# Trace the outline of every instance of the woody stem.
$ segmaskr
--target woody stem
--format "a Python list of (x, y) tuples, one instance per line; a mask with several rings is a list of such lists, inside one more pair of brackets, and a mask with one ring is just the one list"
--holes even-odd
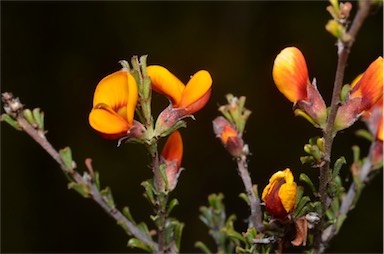
[(262, 215), (260, 201), (259, 197), (254, 194), (251, 178), (248, 169), (248, 165), (246, 159), (246, 155), (241, 155), (237, 160), (238, 171), (241, 178), (244, 184), (246, 191), (250, 204), (249, 203), (251, 210), (250, 225), (253, 225), (257, 230), (259, 232), (263, 231), (264, 227), (262, 221)]
[[(348, 33), (351, 39), (346, 42), (339, 39), (337, 44), (338, 48), (338, 61), (333, 90), (332, 98), (329, 115), (328, 116), (326, 126), (324, 130), (324, 139), (325, 155), (323, 159), (324, 161), (323, 165), (320, 170), (319, 193), (320, 198), (324, 211), (329, 207), (330, 201), (327, 191), (328, 185), (331, 180), (331, 171), (330, 167), (332, 146), (335, 135), (334, 128), (335, 121), (338, 109), (340, 105), (340, 94), (343, 83), (344, 75), (347, 61), (353, 44), (357, 34), (369, 13), (371, 5), (371, 1), (359, 1), (359, 8)], [(315, 242), (317, 252), (322, 252), (321, 228), (323, 225), (320, 223), (316, 237)]]

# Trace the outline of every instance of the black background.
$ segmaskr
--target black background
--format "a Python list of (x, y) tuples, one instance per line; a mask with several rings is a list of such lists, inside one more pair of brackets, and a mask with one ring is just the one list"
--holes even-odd
[[(201, 240), (213, 246), (205, 227), (198, 219), (198, 207), (205, 204), (209, 193), (224, 192), (228, 215), (235, 212), (238, 218), (236, 226), (241, 231), (245, 226), (244, 220), (248, 214), (247, 206), (237, 195), (244, 189), (235, 169), (235, 164), (213, 135), (211, 121), (218, 115), (217, 106), (225, 103), (224, 94), (247, 95), (247, 107), (253, 111), (246, 128), (245, 138), (252, 152), (249, 163), (253, 182), (264, 188), (269, 178), (276, 171), (290, 166), (297, 180), (301, 171), (311, 175), (316, 183), (317, 172), (298, 160), (304, 153), (302, 148), (310, 137), (322, 134), (302, 118), (295, 118), (291, 109), (292, 105), (274, 86), (271, 73), (274, 57), (285, 47), (293, 45), (301, 49), (306, 58), (311, 79), (316, 77), (319, 89), (328, 105), (330, 100), (337, 59), (335, 39), (325, 31), (324, 27), (330, 16), (325, 9), (327, 2), (66, 2), (9, 2), (1, 1), (1, 90), (14, 92), (29, 108), (40, 107), (45, 110), (47, 137), (57, 149), (70, 145), (79, 168), (84, 169), (83, 159), (91, 156), (95, 170), (100, 172), (102, 186), (111, 186), (118, 208), (129, 205), (136, 220), (149, 222), (150, 206), (142, 196), (141, 182), (152, 177), (144, 147), (127, 143), (118, 149), (115, 142), (102, 139), (89, 127), (88, 120), (94, 89), (99, 80), (120, 68), (118, 61), (136, 55), (148, 54), (148, 64), (159, 64), (166, 67), (183, 81), (200, 69), (208, 69), (214, 81), (211, 99), (207, 106), (195, 115), (196, 121), (188, 120), (188, 128), (181, 130), (185, 148), (183, 164), (185, 168), (173, 196), (179, 198), (180, 206), (175, 209), (174, 216), (186, 223), (182, 243), (182, 252), (197, 252), (193, 242)], [(67, 189), (67, 181), (53, 160), (25, 134), (17, 132), (5, 124), (1, 124), (1, 252), (129, 252), (126, 234), (96, 204)], [(339, 235), (333, 241), (329, 252), (383, 252), (383, 183), (381, 174), (366, 188), (356, 209), (351, 212)], [(346, 71), (345, 82), (349, 82), (382, 53), (383, 39), (382, 9), (378, 9), (365, 23), (352, 50)], [(354, 136), (354, 131), (363, 125), (359, 124), (337, 135), (334, 146), (334, 159), (343, 154), (351, 162), (351, 145), (360, 144), (363, 153), (367, 152), (367, 142)], [(154, 113), (160, 112), (167, 102), (163, 96), (154, 95)], [(344, 166), (341, 174), (351, 181), (349, 170)]]

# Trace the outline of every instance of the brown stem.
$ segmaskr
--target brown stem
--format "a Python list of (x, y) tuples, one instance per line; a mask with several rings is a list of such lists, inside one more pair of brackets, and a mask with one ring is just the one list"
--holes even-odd
[[(338, 48), (338, 60), (331, 103), (329, 116), (328, 117), (326, 126), (324, 130), (324, 141), (325, 153), (323, 166), (320, 168), (319, 195), (324, 211), (328, 208), (331, 200), (327, 192), (328, 185), (331, 179), (331, 174), (330, 167), (332, 146), (334, 138), (336, 134), (333, 129), (338, 109), (340, 105), (340, 94), (343, 83), (344, 76), (346, 65), (350, 52), (352, 46), (355, 40), (357, 34), (370, 11), (371, 1), (360, 1), (359, 8), (348, 33), (351, 39), (347, 42), (340, 41), (339, 39), (337, 44)], [(315, 241), (316, 248), (316, 252), (322, 252), (319, 247), (322, 245), (321, 232), (323, 223), (320, 223), (318, 229)]]
[(21, 128), (47, 152), (60, 166), (64, 173), (70, 175), (75, 182), (87, 186), (89, 189), (90, 198), (94, 200), (98, 204), (119, 224), (124, 224), (123, 229), (124, 228), (127, 234), (132, 235), (144, 243), (150, 245), (154, 250), (158, 249), (158, 245), (146, 236), (131, 222), (116, 208), (111, 208), (101, 194), (95, 184), (84, 178), (77, 172), (72, 170), (68, 169), (64, 162), (61, 158), (59, 153), (52, 146), (41, 131), (36, 130), (24, 117), (19, 111), (16, 117), (16, 119)]
[(254, 194), (252, 183), (248, 169), (248, 165), (244, 154), (237, 159), (238, 171), (244, 184), (245, 189), (250, 202), (251, 213), (250, 220), (250, 224), (254, 226), (257, 230), (258, 232), (262, 232), (264, 228), (264, 226), (262, 222), (262, 215), (260, 201), (259, 197)]

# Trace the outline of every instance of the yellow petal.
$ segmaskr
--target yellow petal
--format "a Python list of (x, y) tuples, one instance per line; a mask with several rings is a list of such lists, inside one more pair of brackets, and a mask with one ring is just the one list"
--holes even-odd
[(182, 93), (184, 89), (184, 84), (175, 76), (165, 68), (161, 66), (156, 65), (152, 65), (147, 67), (147, 73), (151, 80), (153, 90), (164, 95), (168, 96), (171, 100), (174, 106), (179, 104), (181, 100)]
[(294, 182), (290, 182), (292, 183), (288, 183), (282, 184), (279, 190), (279, 194), (280, 200), (284, 208), (287, 212), (287, 213), (291, 212), (294, 208), (296, 201), (296, 183)]
[(272, 190), (274, 185), (278, 183), (281, 179), (284, 179), (285, 173), (283, 171), (279, 171), (275, 173), (274, 173), (271, 178), (270, 177), (269, 183), (264, 189), (262, 195), (262, 200), (265, 201), (266, 197), (269, 195)]
[(186, 86), (182, 94), (181, 102), (177, 105), (177, 107), (184, 108), (186, 108), (198, 100), (206, 94), (210, 89), (212, 85), (212, 80), (211, 76), (208, 71), (204, 70), (201, 70), (196, 73), (193, 76), (189, 81)]
[(98, 104), (92, 110), (89, 115), (89, 122), (92, 128), (101, 133), (109, 135), (114, 134), (126, 133), (131, 126), (124, 118), (115, 112), (112, 108), (105, 104)]
[(276, 85), (280, 92), (285, 96), (292, 102), (295, 102), (302, 99), (305, 99), (307, 95), (306, 90), (307, 85), (310, 83), (308, 73), (306, 62), (304, 57), (300, 50), (294, 47), (289, 47), (282, 50), (275, 59), (273, 69), (273, 78)]
[(138, 95), (137, 86), (135, 80), (132, 75), (125, 70), (120, 70), (109, 75), (101, 80), (97, 86), (94, 94), (93, 105), (94, 107), (100, 103), (105, 104), (112, 108), (112, 110), (117, 111), (124, 107), (127, 107), (126, 112), (128, 116), (122, 116), (130, 123), (132, 123)]

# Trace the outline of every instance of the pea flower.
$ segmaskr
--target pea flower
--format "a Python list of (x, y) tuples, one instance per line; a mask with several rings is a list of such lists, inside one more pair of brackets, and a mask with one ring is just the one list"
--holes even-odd
[(233, 157), (237, 157), (241, 156), (244, 152), (244, 142), (240, 135), (239, 134), (229, 122), (228, 120), (221, 116), (218, 117), (213, 120), (213, 126), (214, 134), (215, 132), (217, 138), (219, 138), (222, 143), (224, 147)]
[(301, 51), (295, 47), (287, 47), (280, 52), (275, 59), (272, 72), (274, 81), (279, 91), (289, 100), (294, 103), (295, 113), (303, 116), (313, 123), (316, 127), (325, 128), (327, 113), (325, 103), (317, 88), (315, 78), (311, 84), (309, 79), (307, 65), (304, 57)]
[(164, 67), (157, 65), (147, 66), (147, 73), (151, 80), (153, 90), (159, 93), (166, 95), (170, 100), (170, 104), (159, 116), (156, 123), (156, 129), (162, 132), (167, 130), (184, 117), (190, 116), (205, 106), (210, 98), (212, 82), (212, 78), (208, 71), (204, 70), (199, 71), (193, 75), (186, 85), (185, 85), (175, 76)]
[(371, 110), (374, 105), (382, 98), (383, 94), (383, 57), (378, 57), (367, 69), (360, 78), (356, 81), (352, 83), (352, 87), (348, 94), (344, 104), (339, 107), (335, 121), (335, 132), (349, 127), (362, 115), (367, 114), (371, 114)]
[(283, 219), (287, 217), (294, 209), (296, 201), (296, 193), (297, 187), (292, 173), (289, 168), (284, 169), (286, 170), (275, 172), (270, 179), (268, 185), (264, 189), (262, 195), (262, 199), (265, 203), (266, 209), (273, 217), (279, 219)]
[(138, 92), (136, 82), (132, 75), (124, 68), (121, 70), (113, 73), (102, 79), (98, 84), (94, 93), (93, 102), (93, 107), (89, 115), (89, 122), (92, 128), (99, 132), (104, 137), (108, 139), (118, 139), (124, 137), (124, 136), (137, 137), (141, 135), (143, 131), (141, 124), (134, 120), (134, 114), (138, 97)]
[(160, 158), (160, 163), (165, 165), (165, 174), (167, 178), (167, 183), (165, 187), (168, 190), (173, 190), (176, 186), (180, 172), (183, 153), (183, 145), (181, 135), (178, 131), (174, 131), (169, 137), (167, 141), (162, 150)]

